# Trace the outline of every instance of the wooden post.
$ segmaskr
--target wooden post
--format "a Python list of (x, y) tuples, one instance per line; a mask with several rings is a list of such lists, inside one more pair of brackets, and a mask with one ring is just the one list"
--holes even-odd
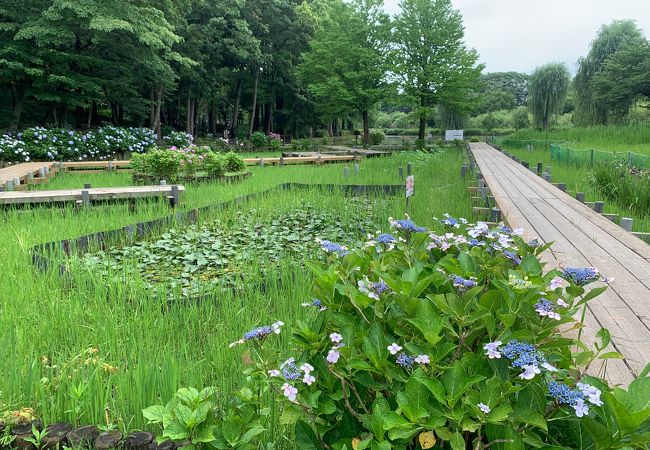
[(527, 169), (529, 169), (529, 162), (525, 161), (522, 161), (521, 164)]
[(264, 167), (264, 162), (263, 157), (262, 159), (260, 156), (259, 161), (258, 163), (260, 167)]
[(564, 183), (558, 183), (558, 186), (557, 187), (564, 192), (566, 192), (566, 184)]
[(491, 210), (491, 221), (497, 223), (501, 222), (502, 218), (502, 213), (500, 209), (495, 207), (494, 206)]
[(284, 159), (283, 155), (281, 155), (279, 161), (279, 165), (282, 166), (284, 165)]
[(84, 189), (89, 189), (91, 188), (91, 184), (89, 183), (85, 183), (84, 185)]
[(620, 226), (624, 229), (629, 232), (631, 232), (633, 227), (633, 218), (630, 218), (624, 217), (620, 219)]
[(478, 190), (482, 198), (485, 199), (487, 195), (485, 181), (482, 179), (480, 179), (478, 183)]
[(601, 201), (597, 201), (595, 202), (594, 203), (594, 208), (593, 208), (595, 212), (602, 213), (604, 209), (605, 202)]
[(112, 161), (108, 161), (108, 171), (111, 172), (113, 171), (113, 163)]
[(5, 183), (5, 190), (8, 191), (13, 191), (14, 189), (14, 185), (12, 180), (7, 180)]
[(343, 170), (343, 175), (345, 179), (349, 178), (349, 167), (344, 167)]
[(175, 205), (179, 205), (180, 203), (180, 194), (179, 190), (178, 185), (172, 185), (171, 190), (171, 194), (174, 199), (175, 203)]
[(583, 192), (576, 192), (576, 198), (579, 202), (584, 203), (585, 199), (585, 193)]
[(552, 173), (551, 168), (551, 166), (546, 166), (545, 171), (550, 175)]
[(82, 190), (81, 192), (82, 202), (82, 206), (86, 207), (91, 205), (90, 204), (89, 191), (87, 190)]
[(322, 164), (322, 161), (320, 153), (319, 153), (317, 157), (317, 164), (320, 165)]
[(46, 174), (45, 173), (45, 169), (46, 168), (42, 167), (38, 169), (39, 177), (40, 178), (45, 178)]
[(411, 175), (412, 173), (412, 164), (413, 163), (409, 162), (407, 164), (407, 175)]
[(468, 170), (467, 164), (463, 164), (461, 167), (461, 178), (465, 179), (467, 172), (467, 168)]
[[(360, 164), (357, 162), (354, 163), (354, 168), (355, 174), (358, 174), (360, 171)], [(356, 162), (356, 159), (355, 160)]]
[(469, 165), (470, 171), (474, 172), (474, 171), (476, 167), (476, 166), (475, 162), (471, 161), (473, 162), (470, 162), (470, 167)]
[(33, 171), (29, 171), (27, 174), (26, 184), (33, 184), (34, 176)]
[(166, 181), (165, 179), (161, 179), (159, 182), (160, 187), (161, 186), (165, 186), (166, 185)]
[(21, 185), (20, 181), (20, 178), (16, 177), (13, 180), (14, 187), (16, 188)]
[(399, 177), (401, 181), (404, 180), (404, 171), (403, 167), (399, 167)]
[(543, 168), (543, 164), (542, 162), (538, 162), (537, 165), (537, 174), (540, 175), (542, 174)]

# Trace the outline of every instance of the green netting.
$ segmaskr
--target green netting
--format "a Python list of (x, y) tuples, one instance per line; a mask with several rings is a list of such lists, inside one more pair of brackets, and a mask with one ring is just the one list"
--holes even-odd
[(601, 163), (608, 163), (617, 162), (632, 167), (642, 168), (643, 169), (650, 168), (650, 156), (642, 155), (631, 152), (610, 152), (591, 149), (587, 150), (578, 150), (553, 144), (550, 144), (550, 150), (552, 159), (562, 163), (579, 167), (588, 166), (592, 166)]
[(642, 169), (650, 169), (650, 156), (629, 152), (604, 151), (591, 149), (585, 150), (581, 150), (570, 148), (565, 141), (535, 140), (522, 140), (510, 139), (506, 137), (496, 137), (491, 141), (497, 145), (512, 149), (535, 150), (550, 149), (552, 159), (566, 165), (572, 165), (577, 167), (592, 166), (596, 164), (617, 162), (632, 167), (636, 167)]

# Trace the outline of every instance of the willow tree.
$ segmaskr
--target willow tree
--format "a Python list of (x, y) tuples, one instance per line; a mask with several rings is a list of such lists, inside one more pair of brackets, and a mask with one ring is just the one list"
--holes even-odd
[(588, 55), (579, 61), (579, 68), (574, 80), (576, 107), (574, 118), (578, 125), (588, 125), (607, 124), (609, 112), (607, 103), (598, 100), (594, 94), (593, 80), (603, 70), (606, 60), (621, 49), (636, 45), (643, 45), (645, 38), (642, 32), (632, 20), (621, 20), (602, 26), (593, 42), (592, 41)]
[(434, 114), (438, 106), (443, 104), (447, 111), (451, 111), (460, 116), (468, 112), (475, 101), (475, 95), (482, 66), (477, 64), (478, 55), (475, 50), (466, 48), (464, 41), (464, 29), (460, 12), (452, 7), (451, 0), (401, 0), (400, 4), (401, 12), (394, 21), (394, 64), (393, 73), (399, 81), (400, 87), (412, 102), (416, 104), (416, 112), (419, 118), (419, 138), (424, 139), (426, 120)]
[(531, 76), (528, 89), (529, 93), (528, 105), (534, 118), (535, 125), (544, 129), (548, 128), (549, 120), (552, 115), (560, 112), (563, 106), (567, 93), (570, 81), (570, 75), (564, 64), (556, 63), (550, 63), (536, 69)]

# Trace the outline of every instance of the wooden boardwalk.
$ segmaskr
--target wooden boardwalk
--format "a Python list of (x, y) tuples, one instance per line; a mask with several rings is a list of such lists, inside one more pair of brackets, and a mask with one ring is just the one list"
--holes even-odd
[(591, 347), (597, 340), (595, 334), (601, 328), (608, 328), (612, 338), (611, 349), (624, 354), (625, 360), (608, 360), (604, 368), (601, 360), (589, 372), (603, 375), (612, 383), (627, 386), (643, 369), (650, 360), (650, 246), (522, 166), (485, 143), (471, 143), (470, 147), (482, 174), (497, 204), (502, 211), (504, 220), (512, 227), (523, 227), (525, 239), (537, 238), (544, 242), (554, 242), (552, 248), (543, 255), (550, 269), (560, 265), (564, 267), (596, 266), (604, 276), (615, 279), (607, 291), (589, 303), (582, 340)]
[[(83, 196), (82, 191), (88, 193), (88, 199), (90, 202), (97, 201), (104, 201), (122, 199), (134, 199), (165, 196), (172, 194), (172, 185), (158, 186), (140, 186), (104, 188), (48, 190), (19, 192), (15, 191), (9, 192), (0, 192), (0, 205), (14, 205), (44, 203), (60, 203), (81, 201)], [(186, 189), (179, 185), (177, 191), (182, 192)]]
[(55, 172), (54, 163), (50, 162), (29, 162), (27, 163), (22, 163), (6, 167), (0, 169), (0, 186), (4, 186), (8, 182), (12, 183), (16, 178), (20, 180), (20, 186), (26, 185), (29, 180), (29, 184), (41, 182), (47, 179), (47, 177), (39, 179), (39, 170), (47, 166), (50, 176)]

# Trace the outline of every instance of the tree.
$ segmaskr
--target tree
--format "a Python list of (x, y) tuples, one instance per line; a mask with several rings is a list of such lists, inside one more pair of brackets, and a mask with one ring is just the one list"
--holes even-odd
[(587, 56), (579, 61), (579, 68), (574, 80), (576, 108), (573, 121), (581, 125), (589, 125), (606, 124), (608, 120), (608, 106), (594, 98), (592, 81), (602, 71), (606, 60), (620, 49), (627, 46), (641, 45), (646, 41), (642, 32), (633, 21), (629, 20), (622, 21), (615, 21), (608, 25), (602, 26), (596, 37), (592, 42)]
[(451, 0), (401, 0), (400, 5), (401, 11), (394, 22), (393, 38), (395, 49), (393, 53), (394, 73), (399, 82), (401, 88), (417, 106), (416, 112), (419, 118), (419, 138), (424, 139), (427, 118), (433, 115), (438, 105), (444, 104), (446, 109), (452, 111), (461, 116), (470, 110), (475, 102), (473, 93), (478, 85), (477, 81), (483, 66), (477, 64), (478, 56), (477, 52), (466, 48), (463, 41), (464, 33), (461, 13), (452, 7)]
[(595, 101), (604, 106), (616, 118), (621, 119), (627, 115), (631, 106), (638, 100), (650, 98), (650, 43), (646, 42), (640, 43), (630, 43), (606, 59), (600, 72), (596, 74), (592, 80), (593, 97)]
[(556, 63), (550, 63), (536, 69), (530, 77), (528, 105), (534, 118), (535, 125), (544, 129), (548, 128), (550, 116), (561, 111), (568, 89), (570, 81), (570, 75), (564, 64)]
[(356, 0), (349, 4), (339, 0), (333, 0), (328, 6), (327, 17), (315, 33), (308, 52), (303, 55), (303, 61), (299, 68), (299, 74), (326, 120), (332, 120), (348, 116), (351, 111), (361, 114), (365, 144), (369, 139), (369, 111), (386, 96), (389, 88), (386, 79), (387, 67), (384, 56), (388, 42), (388, 17), (383, 11), (382, 0)]
[(481, 88), (479, 100), (479, 105), (474, 112), (478, 113), (491, 112), (504, 109), (510, 110), (520, 106), (525, 105), (528, 92), (528, 75), (516, 72), (494, 72), (492, 73), (482, 74), (480, 80)]

